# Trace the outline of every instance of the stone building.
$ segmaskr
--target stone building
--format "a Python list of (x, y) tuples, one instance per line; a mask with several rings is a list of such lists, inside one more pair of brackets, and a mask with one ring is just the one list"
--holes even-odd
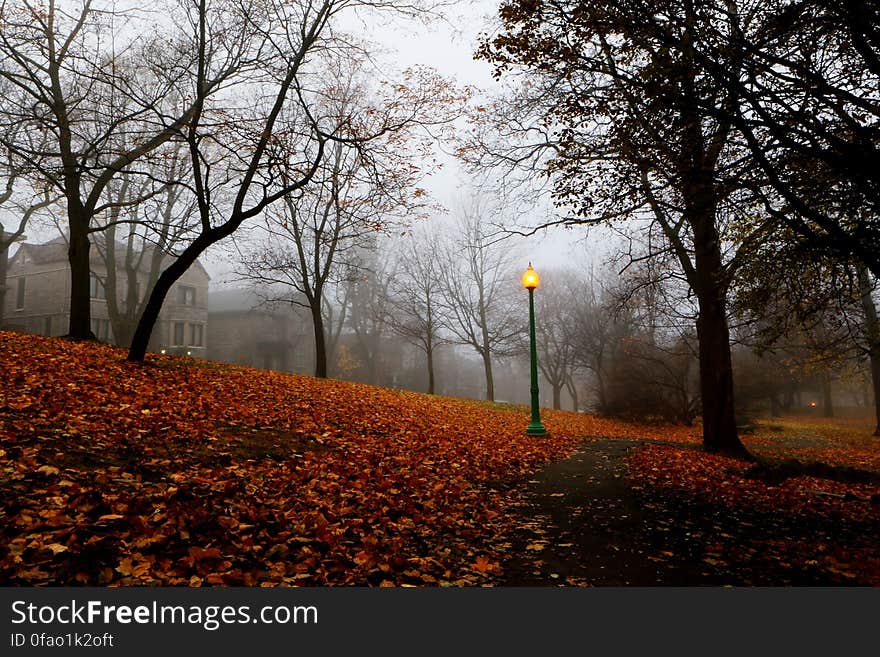
[(300, 373), (312, 373), (314, 366), (312, 326), (307, 310), (288, 303), (266, 303), (251, 289), (240, 288), (219, 290), (211, 293), (208, 309), (208, 344), (207, 357), (212, 360), (267, 369)]
[[(71, 279), (65, 239), (59, 238), (43, 244), (22, 243), (8, 262), (3, 329), (49, 336), (61, 336), (68, 330)], [(194, 356), (204, 356), (207, 346), (207, 316), (209, 276), (198, 260), (175, 284), (164, 304), (150, 342), (150, 351), (166, 350), (170, 353), (189, 353)], [(91, 251), (91, 278), (90, 283), (92, 330), (98, 339), (107, 342), (114, 342), (113, 329), (107, 302), (106, 265), (98, 250), (93, 247)], [(136, 287), (141, 300), (149, 288), (149, 274), (145, 264), (136, 270)], [(117, 298), (124, 299), (127, 276), (117, 274)]]

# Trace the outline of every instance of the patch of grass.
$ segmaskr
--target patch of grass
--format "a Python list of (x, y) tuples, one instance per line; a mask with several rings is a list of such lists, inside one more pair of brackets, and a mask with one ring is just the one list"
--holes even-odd
[(233, 457), (245, 460), (261, 459), (266, 458), (276, 461), (285, 461), (291, 458), (300, 457), (306, 451), (320, 451), (325, 449), (317, 440), (288, 431), (272, 429), (246, 427), (231, 425), (218, 425), (219, 432), (229, 439), (227, 445)]
[(494, 402), (486, 400), (470, 400), (475, 404), (492, 410), (505, 411), (513, 411), (522, 412), (527, 410), (526, 405), (515, 404), (508, 402)]
[(758, 457), (758, 462), (746, 470), (742, 476), (746, 478), (760, 480), (772, 485), (782, 484), (786, 479), (804, 476), (830, 480), (841, 483), (852, 484), (863, 483), (880, 484), (880, 474), (873, 472), (848, 466), (834, 465), (812, 461), (806, 462), (793, 459), (787, 459), (783, 461), (773, 461)]
[(761, 428), (766, 431), (774, 433), (780, 433), (785, 431), (785, 427), (780, 424), (763, 424), (762, 422)]
[(739, 416), (735, 418), (737, 430), (740, 434), (750, 435), (754, 434), (757, 428), (756, 422), (751, 418), (744, 416)]
[(170, 371), (177, 371), (192, 368), (216, 371), (237, 371), (243, 369), (235, 365), (186, 356), (164, 355), (160, 357), (151, 357), (145, 361), (144, 365)]

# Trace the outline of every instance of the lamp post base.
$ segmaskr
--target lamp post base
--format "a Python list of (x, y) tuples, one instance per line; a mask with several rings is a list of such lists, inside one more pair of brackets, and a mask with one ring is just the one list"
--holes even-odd
[(549, 435), (545, 427), (539, 421), (538, 423), (530, 423), (525, 431), (526, 435), (535, 436), (545, 436)]

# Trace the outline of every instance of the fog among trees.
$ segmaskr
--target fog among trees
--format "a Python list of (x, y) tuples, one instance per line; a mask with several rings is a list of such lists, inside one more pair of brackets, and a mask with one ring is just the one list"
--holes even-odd
[[(528, 295), (519, 278), (532, 261), (542, 278), (535, 293), (537, 362), (543, 406), (638, 420), (702, 426), (704, 449), (743, 455), (740, 431), (752, 415), (873, 415), (880, 431), (880, 323), (877, 309), (880, 116), (880, 15), (874, 2), (702, 2), (503, 2), (474, 55), (493, 67), (499, 82), (493, 90), (474, 89), (427, 68), (394, 63), (352, 27), (362, 21), (393, 20), (412, 26), (444, 20), (449, 3), (357, 0), (244, 4), (221, 0), (147, 3), (169, 19), (152, 22), (131, 3), (11, 1), (0, 12), (0, 328), (115, 343), (137, 364), (156, 351), (499, 403), (524, 404), (529, 400)], [(441, 203), (430, 187), (441, 168), (457, 167), (461, 180), (453, 203)], [(209, 282), (205, 262), (220, 259), (231, 276)], [(549, 233), (557, 250), (550, 255), (538, 240)]]

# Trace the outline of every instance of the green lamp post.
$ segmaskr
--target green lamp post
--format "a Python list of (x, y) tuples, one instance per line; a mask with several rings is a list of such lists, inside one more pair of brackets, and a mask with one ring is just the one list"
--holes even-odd
[(526, 430), (526, 434), (534, 436), (544, 436), (548, 433), (541, 421), (540, 415), (537, 358), (534, 301), (534, 290), (538, 287), (539, 277), (530, 263), (522, 278), (523, 285), (529, 292), (529, 320), (530, 342), (531, 388), (531, 421)]

